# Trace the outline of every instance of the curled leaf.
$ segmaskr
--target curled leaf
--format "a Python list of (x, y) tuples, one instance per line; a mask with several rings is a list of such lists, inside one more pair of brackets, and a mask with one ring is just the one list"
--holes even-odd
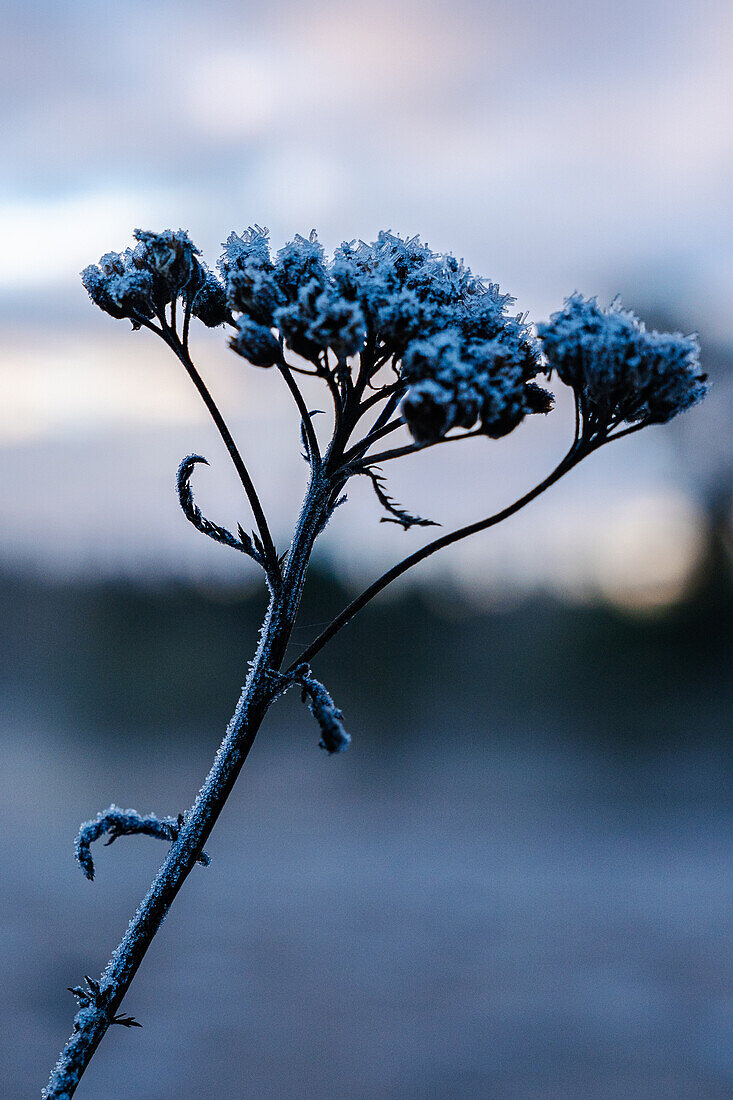
[(376, 467), (367, 467), (359, 471), (370, 478), (376, 497), (389, 515), (381, 518), (380, 522), (387, 522), (399, 524), (405, 531), (414, 526), (424, 527), (441, 525), (435, 521), (413, 515), (404, 509), (390, 497), (386, 490), (384, 477)]
[[(81, 825), (75, 841), (76, 857), (86, 877), (91, 881), (94, 877), (94, 866), (91, 854), (91, 844), (108, 833), (107, 845), (111, 844), (122, 835), (143, 834), (171, 842), (177, 840), (183, 821), (183, 816), (159, 818), (154, 814), (140, 815), (137, 811), (130, 809), (123, 810), (113, 804), (106, 810), (99, 813), (95, 819), (86, 822)], [(208, 856), (203, 851), (196, 861), (206, 866), (210, 861)], [(87, 982), (93, 991), (94, 985), (93, 980), (87, 977)]]

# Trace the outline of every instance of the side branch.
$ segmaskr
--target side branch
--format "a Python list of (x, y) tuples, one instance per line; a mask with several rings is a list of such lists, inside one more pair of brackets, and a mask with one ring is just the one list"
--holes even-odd
[(268, 567), (261, 544), (255, 537), (256, 545), (250, 536), (239, 525), (239, 537), (235, 537), (230, 531), (206, 519), (194, 501), (190, 480), (196, 464), (209, 464), (203, 456), (193, 454), (183, 459), (177, 471), (177, 490), (180, 504), (185, 516), (197, 530), (218, 542), (246, 554), (261, 566), (269, 576)]
[[(91, 854), (91, 844), (107, 833), (109, 838), (106, 842), (107, 847), (122, 835), (142, 834), (171, 842), (176, 840), (184, 821), (184, 816), (159, 818), (155, 814), (141, 815), (133, 809), (122, 810), (113, 803), (108, 809), (99, 813), (96, 818), (86, 822), (81, 825), (75, 841), (75, 851), (76, 857), (86, 878), (92, 881), (94, 877), (94, 866)], [(210, 864), (210, 858), (203, 851), (197, 861), (206, 867)]]
[(303, 663), (295, 666), (286, 674), (270, 671), (268, 675), (278, 681), (280, 690), (285, 692), (290, 685), (298, 685), (301, 689), (302, 701), (307, 704), (321, 731), (319, 746), (331, 755), (345, 751), (352, 740), (344, 728), (342, 711), (336, 706), (330, 694), (322, 683), (314, 677), (308, 664)]
[(357, 472), (370, 478), (376, 497), (388, 515), (381, 518), (380, 522), (384, 523), (388, 522), (397, 524), (406, 530), (416, 526), (426, 527), (431, 526), (442, 526), (438, 522), (412, 514), (398, 504), (387, 492), (384, 477), (379, 469), (370, 465), (358, 468)]
[(161, 332), (155, 325), (147, 325), (155, 332), (162, 337), (185, 368), (203, 401), (225, 445), (245, 491), (253, 513), (269, 569), (273, 575), (280, 576), (278, 556), (260, 500), (250, 475), (225, 421), (207, 387), (192, 361), (187, 348), (183, 346), (175, 333), (168, 329)]
[(317, 438), (313, 428), (311, 415), (306, 405), (301, 392), (293, 376), (291, 367), (283, 359), (280, 363), (276, 364), (292, 395), (299, 411), (311, 463), (316, 470), (321, 467), (321, 454)]
[(434, 446), (456, 442), (460, 440), (477, 438), (487, 433), (479, 429), (450, 436), (445, 436), (439, 439), (426, 442), (414, 442), (401, 447), (388, 450), (369, 456), (364, 460), (371, 464), (381, 464), (387, 461), (417, 453)]
[(496, 514), (448, 533), (434, 540), (404, 559), (382, 575), (342, 610), (325, 629), (299, 656), (288, 671), (292, 671), (299, 665), (309, 661), (364, 607), (383, 590), (407, 571), (445, 547), (494, 526), (513, 515), (549, 488), (590, 452), (587, 446), (574, 444), (570, 451), (554, 470), (540, 483), (522, 497)]
[(349, 463), (364, 456), (369, 446), (400, 428), (405, 426), (405, 421), (399, 416), (379, 426), (375, 425), (365, 437), (344, 454), (344, 462)]

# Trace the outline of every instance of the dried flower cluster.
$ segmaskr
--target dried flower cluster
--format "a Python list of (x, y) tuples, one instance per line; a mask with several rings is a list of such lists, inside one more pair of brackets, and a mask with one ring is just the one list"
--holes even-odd
[(135, 327), (139, 327), (142, 321), (154, 317), (159, 310), (181, 297), (190, 305), (192, 313), (210, 328), (224, 323), (228, 316), (225, 297), (220, 283), (199, 258), (200, 253), (184, 230), (166, 230), (159, 233), (136, 230), (134, 235), (138, 243), (134, 248), (127, 248), (122, 253), (110, 252), (101, 257), (98, 265), (89, 265), (82, 273), (82, 281), (93, 302), (113, 317), (130, 319)]
[(586, 299), (577, 293), (566, 299), (564, 308), (537, 328), (550, 371), (555, 370), (559, 378), (576, 392), (586, 417), (592, 420), (595, 431), (605, 434), (622, 423), (645, 425), (665, 422), (701, 401), (708, 389), (707, 375), (700, 370), (698, 337), (647, 331), (643, 323), (630, 311), (624, 310), (617, 298), (607, 309), (600, 308), (594, 298)]
[(200, 254), (184, 230), (136, 231), (137, 247), (107, 254), (81, 274), (92, 300), (113, 317), (130, 319), (137, 328), (179, 297), (193, 315), (211, 327), (228, 323), (235, 329), (229, 345), (256, 367), (271, 367), (283, 361), (284, 347), (313, 366), (315, 374), (337, 378), (350, 371), (349, 362), (357, 356), (365, 367), (361, 384), (377, 385), (401, 396), (401, 415), (415, 442), (435, 443), (455, 429), (498, 438), (510, 432), (529, 414), (550, 412), (554, 398), (534, 379), (553, 372), (575, 391), (595, 437), (625, 423), (661, 423), (699, 402), (707, 390), (706, 377), (699, 367), (699, 346), (695, 337), (651, 332), (616, 300), (606, 309), (576, 293), (533, 335), (525, 317), (508, 312), (514, 300), (450, 255), (437, 254), (416, 237), (405, 239), (383, 230), (375, 241), (342, 243), (329, 261), (315, 233), (291, 240), (273, 256), (267, 230), (256, 226), (228, 237), (218, 264), (221, 280), (200, 260)]

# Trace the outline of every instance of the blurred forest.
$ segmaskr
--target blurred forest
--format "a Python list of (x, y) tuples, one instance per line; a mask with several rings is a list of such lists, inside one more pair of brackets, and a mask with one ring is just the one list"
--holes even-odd
[[(193, 1096), (453, 1098), (494, 1096), (561, 1100), (728, 1097), (733, 1086), (733, 957), (730, 950), (733, 758), (730, 716), (733, 710), (733, 588), (727, 530), (711, 518), (707, 548), (679, 603), (644, 613), (535, 597), (489, 613), (460, 604), (453, 592), (426, 589), (374, 605), (318, 659), (317, 669), (344, 710), (354, 741), (347, 755), (329, 761), (318, 749), (316, 724), (294, 697), (277, 703), (210, 844), (213, 865), (188, 883), (124, 1005), (144, 1022), (143, 1031), (109, 1036), (85, 1078), (86, 1094), (100, 1100), (148, 1100)], [(1, 1038), (5, 1095), (31, 1096), (66, 1033), (71, 1005), (65, 987), (101, 967), (161, 856), (156, 841), (125, 840), (97, 854), (97, 881), (87, 885), (73, 862), (72, 841), (78, 822), (111, 802), (172, 813), (190, 802), (228, 719), (263, 610), (261, 595), (224, 588), (43, 581), (2, 576), (3, 859), (7, 872), (1, 924), (8, 947), (5, 991), (17, 1024)], [(332, 577), (314, 574), (295, 644), (304, 644), (346, 597)]]
[[(483, 613), (447, 592), (422, 590), (369, 607), (317, 660), (323, 676), (344, 701), (357, 740), (362, 723), (388, 742), (408, 740), (426, 719), (442, 713), (448, 735), (452, 710), (473, 715), (479, 737), (498, 737), (518, 714), (529, 726), (579, 729), (593, 742), (634, 752), (661, 743), (729, 743), (733, 731), (724, 719), (733, 700), (733, 588), (727, 527), (721, 522), (710, 528), (708, 544), (683, 598), (670, 606), (635, 613), (604, 603), (573, 605), (546, 597), (528, 598), (506, 609)], [(148, 736), (160, 723), (184, 736), (225, 727), (265, 606), (257, 592), (174, 584), (141, 587), (128, 583), (41, 582), (5, 576), (0, 579), (4, 617), (1, 655), (4, 697), (39, 717), (129, 738)], [(333, 578), (318, 572), (311, 578), (292, 650), (292, 657), (349, 598)]]

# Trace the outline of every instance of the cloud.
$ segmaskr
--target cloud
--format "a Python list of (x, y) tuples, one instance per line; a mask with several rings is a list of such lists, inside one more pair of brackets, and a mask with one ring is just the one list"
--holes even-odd
[[(174, 433), (177, 448), (192, 449), (198, 414), (161, 352), (95, 312), (86, 300), (76, 273), (109, 249), (125, 247), (135, 226), (186, 226), (212, 262), (226, 233), (254, 221), (270, 225), (275, 243), (316, 226), (328, 248), (351, 236), (371, 239), (381, 227), (426, 236), (434, 247), (454, 251), (518, 298), (518, 307), (542, 317), (575, 287), (609, 297), (617, 290), (653, 303), (663, 299), (696, 325), (727, 332), (733, 280), (729, 192), (733, 165), (733, 97), (729, 51), (733, 14), (725, 0), (637, 2), (494, 0), (260, 4), (223, 0), (100, 5), (89, 0), (33, 5), (7, 3), (0, 52), (0, 154), (5, 182), (0, 209), (0, 346), (2, 350), (0, 437), (16, 478), (5, 512), (9, 540), (28, 550), (47, 506), (42, 483), (23, 476), (22, 462), (66, 463), (67, 506), (57, 516), (59, 545), (80, 546), (79, 511), (104, 507), (100, 434), (115, 442), (120, 469), (137, 464), (137, 447), (149, 448), (153, 468), (158, 433)], [(279, 413), (251, 374), (235, 377), (211, 341), (201, 347), (223, 395), (244, 409), (239, 424), (265, 449), (264, 477), (282, 478), (282, 500), (296, 500), (300, 467), (283, 466), (276, 446)], [(412, 506), (451, 521), (459, 472), (451, 462), (405, 473), (397, 494)], [(389, 532), (374, 536), (372, 505), (364, 491), (341, 555), (344, 568), (355, 568), (364, 543), (386, 559), (396, 548)], [(141, 475), (139, 505), (118, 545), (133, 557), (144, 552), (161, 498)], [(654, 469), (655, 446), (640, 452), (639, 468), (652, 496), (671, 476)], [(604, 471), (604, 485), (630, 488), (629, 473), (614, 465)], [(528, 455), (500, 469), (529, 469), (541, 451), (523, 435)], [(504, 533), (492, 545), (508, 547), (501, 569), (525, 557)], [(466, 457), (468, 475), (479, 486), (494, 471)], [(167, 494), (171, 463), (159, 472)]]
[(169, 193), (148, 189), (137, 193), (118, 189), (109, 189), (34, 199), (16, 199), (0, 204), (0, 291), (47, 287), (77, 279), (79, 270), (112, 248), (121, 248), (130, 240), (132, 228), (139, 225), (157, 224), (174, 203)]

